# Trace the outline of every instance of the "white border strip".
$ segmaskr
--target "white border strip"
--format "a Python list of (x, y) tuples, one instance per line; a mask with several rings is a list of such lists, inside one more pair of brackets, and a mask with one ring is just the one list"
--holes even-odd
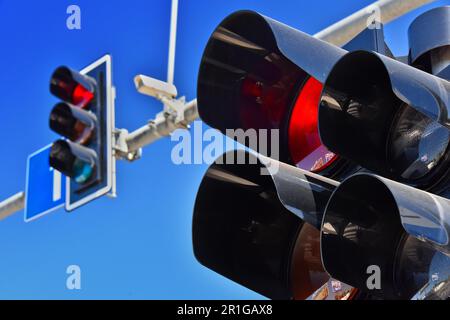
[(110, 55), (106, 55), (85, 68), (79, 73), (86, 74), (100, 65), (106, 62), (106, 82), (107, 94), (106, 92), (107, 102), (106, 104), (107, 108), (107, 143), (107, 185), (103, 188), (94, 193), (89, 195), (74, 203), (70, 203), (70, 178), (66, 177), (66, 210), (71, 211), (109, 192), (112, 188), (112, 178), (110, 174), (112, 173), (112, 139), (111, 135), (113, 118), (112, 120), (112, 106), (113, 108), (112, 99), (112, 80), (111, 57)]
[(167, 82), (170, 84), (173, 84), (174, 80), (175, 56), (176, 48), (177, 21), (178, 13), (178, 0), (172, 0), (171, 12), (170, 31), (169, 49), (168, 60)]

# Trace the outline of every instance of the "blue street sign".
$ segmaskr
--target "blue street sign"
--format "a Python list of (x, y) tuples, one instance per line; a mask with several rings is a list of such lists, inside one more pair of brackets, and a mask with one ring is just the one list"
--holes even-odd
[(65, 177), (59, 172), (49, 166), (49, 156), (51, 145), (49, 145), (37, 151), (29, 156), (27, 162), (26, 188), (25, 197), (26, 195), (25, 203), (24, 218), (27, 223), (40, 217), (64, 206), (65, 202)]

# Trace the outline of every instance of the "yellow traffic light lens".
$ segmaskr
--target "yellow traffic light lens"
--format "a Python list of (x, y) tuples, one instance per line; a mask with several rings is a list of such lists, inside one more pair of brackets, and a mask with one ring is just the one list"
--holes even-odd
[(96, 118), (93, 114), (77, 107), (72, 106), (66, 103), (58, 103), (52, 110), (50, 114), (49, 126), (54, 131), (74, 142), (86, 145), (90, 142), (95, 130)]

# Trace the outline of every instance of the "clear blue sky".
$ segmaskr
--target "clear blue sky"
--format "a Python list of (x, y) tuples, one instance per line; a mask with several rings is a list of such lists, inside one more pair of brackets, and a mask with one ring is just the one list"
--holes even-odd
[[(70, 299), (86, 298), (163, 299), (193, 299), (262, 298), (257, 294), (231, 282), (198, 264), (193, 256), (191, 241), (191, 218), (197, 188), (206, 169), (206, 165), (175, 166), (170, 159), (170, 151), (175, 144), (166, 138), (145, 149), (143, 159), (134, 163), (118, 162), (118, 199), (102, 198), (70, 214), (61, 210), (34, 222), (25, 224), (21, 213), (0, 222), (0, 298), (47, 298)], [(25, 188), (25, 171), (27, 155), (58, 138), (48, 127), (48, 114), (55, 101), (48, 91), (49, 77), (56, 66), (63, 64), (79, 69), (106, 53), (113, 55), (114, 82), (117, 88), (116, 115), (117, 128), (135, 129), (159, 111), (160, 105), (134, 91), (133, 76), (141, 72), (161, 79), (166, 77), (170, 8), (170, 0), (88, 1), (45, 0), (23, 3), (18, 1), (0, 0), (0, 34), (2, 41), (0, 56), (0, 115), (1, 119), (0, 200)], [(213, 29), (227, 14), (240, 9), (252, 9), (309, 33), (314, 33), (369, 4), (372, 0), (337, 1), (333, 0), (310, 1), (306, 0), (180, 0), (180, 9), (175, 80), (179, 92), (189, 99), (195, 98), (197, 72), (202, 51)], [(450, 1), (437, 1), (386, 26), (386, 40), (396, 55), (407, 54), (407, 26), (418, 13), (439, 5), (448, 5)], [(65, 288), (66, 266), (78, 264), (82, 271), (82, 291), (70, 291)], [(81, 7), (82, 30), (72, 32), (66, 28), (66, 9), (72, 3)]]

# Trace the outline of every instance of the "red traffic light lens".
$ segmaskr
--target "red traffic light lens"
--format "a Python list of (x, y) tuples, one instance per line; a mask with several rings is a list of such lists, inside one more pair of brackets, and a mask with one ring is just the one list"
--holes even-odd
[(240, 120), (240, 125), (244, 129), (254, 128), (255, 129), (281, 129), (289, 109), (295, 87), (301, 77), (302, 73), (294, 65), (274, 55), (269, 55), (262, 61), (258, 61), (251, 71), (242, 79), (240, 79), (240, 84), (238, 117)]
[(74, 71), (66, 67), (60, 67), (52, 74), (50, 85), (50, 90), (53, 95), (67, 102), (82, 108), (87, 108), (94, 98), (94, 87), (89, 78)]
[(289, 122), (288, 133), (288, 140), (290, 155), (293, 162), (298, 167), (308, 171), (319, 172), (330, 166), (338, 157), (324, 146), (321, 142), (318, 127), (318, 109), (323, 85), (311, 76), (305, 83), (298, 96), (293, 108)]
[[(309, 171), (320, 172), (333, 163), (338, 157), (322, 145), (318, 130), (318, 110), (322, 89), (322, 84), (312, 77), (308, 77), (303, 86), (300, 93), (296, 98), (296, 86), (301, 80), (304, 74), (288, 62), (280, 59), (275, 56), (269, 56), (261, 63), (257, 64), (252, 73), (248, 73), (246, 77), (241, 80), (241, 102), (239, 110), (239, 117), (244, 129), (251, 128), (282, 129), (287, 141), (283, 146), (287, 147), (286, 153), (289, 157), (290, 162), (298, 167)], [(287, 122), (287, 131), (283, 130)]]
[(77, 84), (74, 89), (73, 91), (72, 98), (72, 102), (73, 104), (81, 107), (81, 108), (85, 108), (93, 99), (94, 98), (94, 94), (85, 88), (80, 84)]

